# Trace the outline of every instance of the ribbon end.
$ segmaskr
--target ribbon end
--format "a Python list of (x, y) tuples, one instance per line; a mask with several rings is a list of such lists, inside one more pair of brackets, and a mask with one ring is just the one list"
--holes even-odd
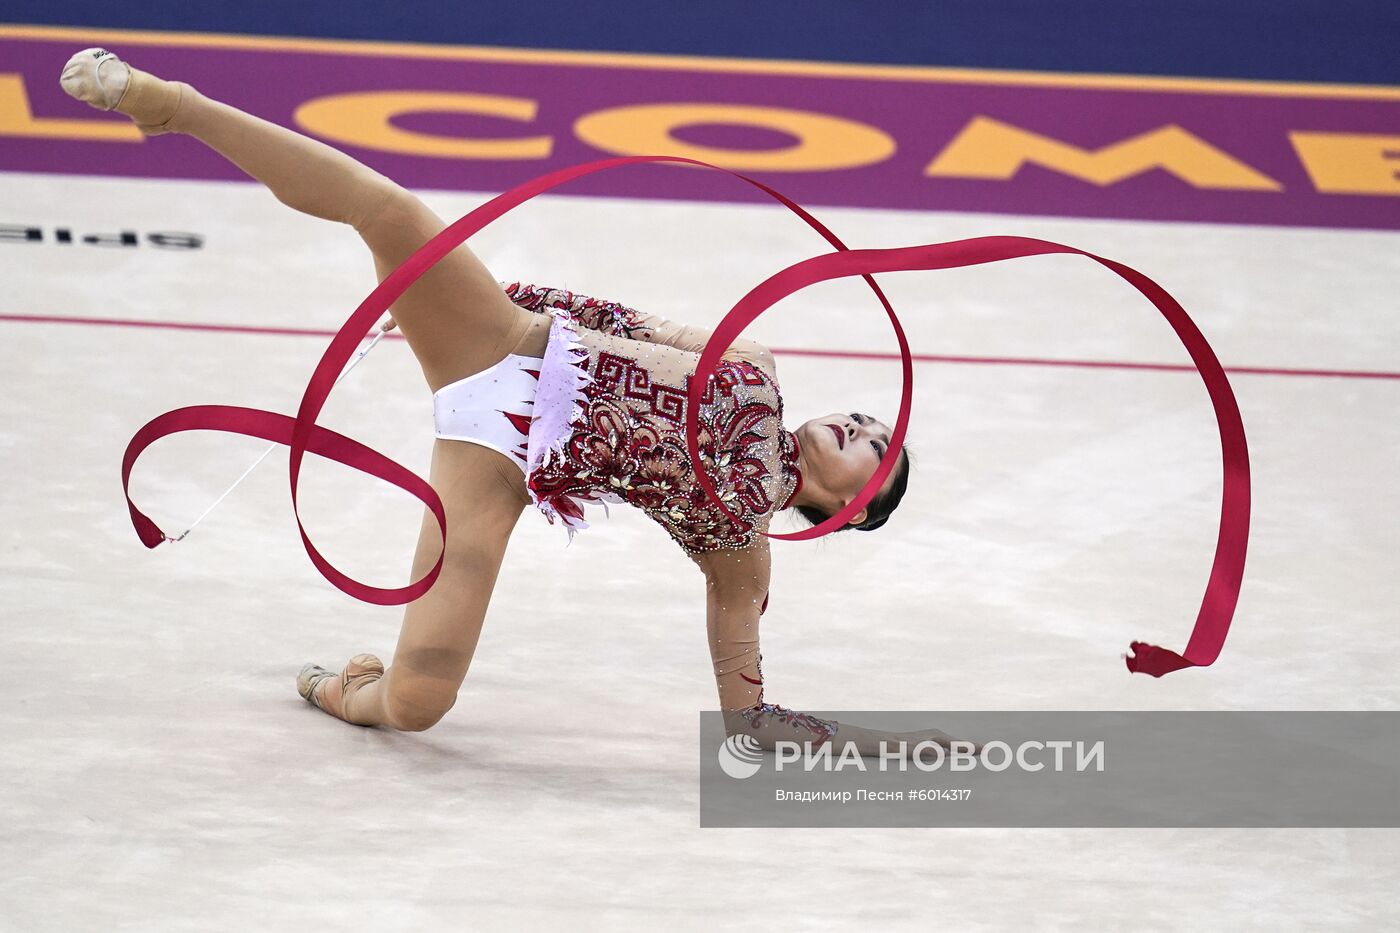
[(1196, 665), (1174, 652), (1145, 642), (1135, 641), (1130, 644), (1130, 654), (1121, 655), (1130, 673), (1142, 673), (1159, 678), (1164, 675), (1183, 668)]
[(132, 507), (131, 514), (133, 525), (141, 542), (149, 549), (153, 549), (168, 540), (173, 540), (163, 533), (160, 528), (146, 516)]

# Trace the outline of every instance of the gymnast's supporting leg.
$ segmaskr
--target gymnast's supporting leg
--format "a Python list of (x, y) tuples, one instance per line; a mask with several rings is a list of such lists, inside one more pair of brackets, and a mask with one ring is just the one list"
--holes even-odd
[[(511, 470), (518, 479), (520, 470), (490, 448), (454, 441), (436, 440), (429, 480), (440, 495), (446, 508), (449, 533), (442, 572), (433, 588), (423, 597), (407, 606), (393, 662), (381, 678), (375, 676), (374, 663), (350, 664), (346, 679), (323, 671), (304, 673), (298, 682), (304, 696), (314, 690), (311, 701), (336, 717), (361, 725), (385, 724), (401, 730), (420, 731), (433, 726), (453, 705), (473, 657), (510, 534), (529, 498), (510, 484)], [(435, 517), (425, 512), (412, 572), (415, 580), (427, 572), (437, 558), (439, 537)]]
[[(187, 83), (163, 80), (96, 49), (76, 54), (65, 69), (62, 84), (67, 92), (101, 109), (114, 109), (131, 117), (145, 135), (186, 134), (208, 145), (266, 186), (283, 203), (303, 213), (353, 226), (371, 250), (380, 281), (446, 225), (410, 191), (335, 148), (209, 98)], [(517, 308), (505, 297), (495, 279), (465, 243), (455, 249), (410, 287), (395, 304), (392, 312), (433, 390), (487, 368), (528, 341), (533, 349), (543, 349), (539, 317)]]

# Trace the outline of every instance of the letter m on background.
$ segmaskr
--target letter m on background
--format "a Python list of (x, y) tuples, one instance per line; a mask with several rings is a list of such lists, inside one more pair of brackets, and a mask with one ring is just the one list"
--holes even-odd
[(979, 115), (926, 167), (925, 176), (1010, 180), (1027, 161), (1100, 186), (1106, 186), (1153, 169), (1163, 170), (1198, 188), (1270, 191), (1282, 190), (1281, 184), (1180, 127), (1170, 124), (1095, 150), (1088, 150)]

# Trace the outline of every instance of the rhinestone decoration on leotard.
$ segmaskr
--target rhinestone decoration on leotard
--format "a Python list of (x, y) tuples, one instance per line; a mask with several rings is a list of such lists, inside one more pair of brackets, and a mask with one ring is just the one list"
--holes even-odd
[(812, 744), (814, 748), (819, 747), (838, 732), (838, 724), (834, 721), (826, 720), (769, 703), (760, 703), (752, 707), (741, 711), (741, 715), (751, 728), (756, 728), (762, 725), (765, 716), (790, 726), (794, 729), (805, 729), (813, 735)]
[(625, 306), (557, 289), (514, 283), (505, 287), (507, 296), (519, 306), (538, 313), (566, 312), (578, 328), (579, 341), (590, 351), (584, 366), (591, 380), (583, 389), (582, 415), (562, 449), (562, 456), (530, 472), (526, 482), (538, 500), (571, 517), (582, 518), (581, 503), (611, 494), (642, 509), (688, 552), (751, 548), (761, 539), (754, 529), (775, 512), (787, 507), (800, 488), (797, 438), (782, 426), (783, 405), (779, 386), (768, 373), (744, 360), (723, 360), (699, 398), (699, 449), (723, 501), (736, 517), (733, 522), (711, 503), (698, 483), (685, 444), (686, 386), (659, 382), (644, 363), (645, 345), (639, 343), (632, 354), (628, 344), (589, 342), (593, 332), (630, 340), (643, 331), (642, 316)]

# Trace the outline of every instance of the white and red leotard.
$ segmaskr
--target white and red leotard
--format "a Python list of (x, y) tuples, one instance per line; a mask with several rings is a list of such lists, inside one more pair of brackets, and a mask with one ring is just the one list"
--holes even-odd
[(511, 354), (491, 368), (443, 388), (434, 397), (436, 435), (483, 444), (511, 458), (524, 472), (531, 497), (552, 524), (558, 515), (571, 535), (584, 528), (583, 502), (627, 502), (643, 510), (689, 553), (751, 547), (773, 513), (787, 507), (801, 486), (797, 437), (783, 426), (783, 401), (774, 374), (736, 353), (727, 353), (699, 399), (699, 450), (722, 501), (736, 515), (733, 521), (708, 502), (684, 444), (687, 386), (707, 334), (616, 304), (560, 290), (513, 283), (505, 292), (520, 308), (555, 316), (544, 358)]

